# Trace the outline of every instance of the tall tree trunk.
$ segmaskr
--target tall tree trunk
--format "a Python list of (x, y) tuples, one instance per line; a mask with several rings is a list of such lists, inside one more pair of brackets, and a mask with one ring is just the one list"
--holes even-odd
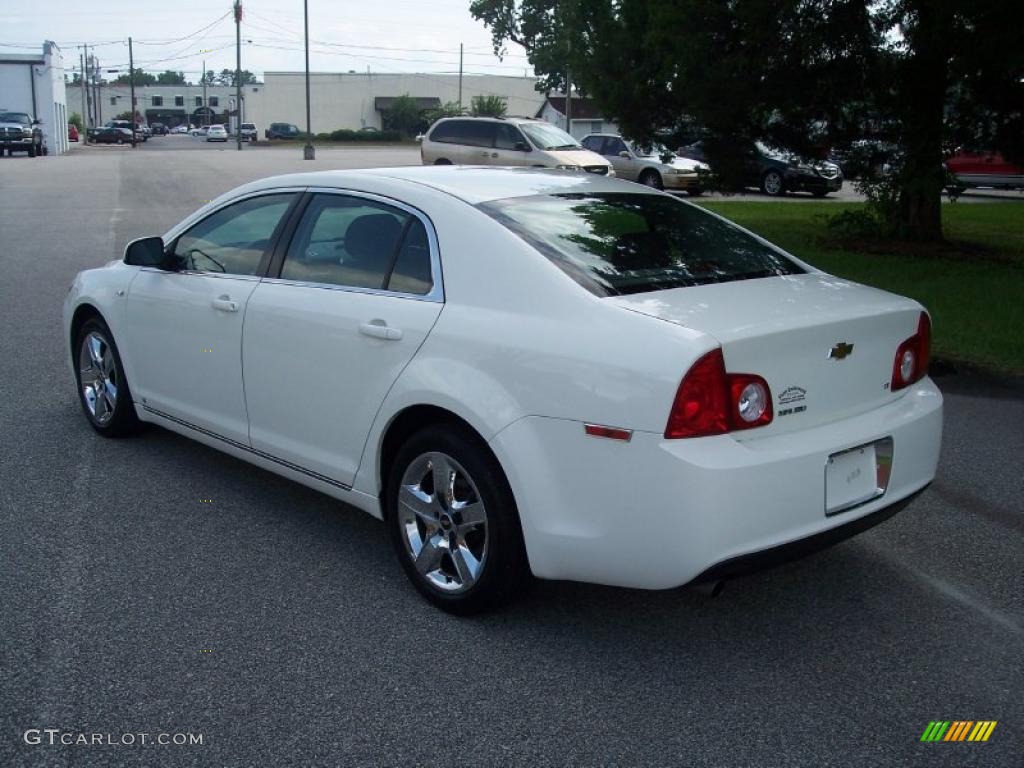
[(941, 198), (945, 177), (942, 154), (943, 123), (948, 79), (947, 51), (953, 30), (951, 11), (933, 0), (906, 0), (916, 19), (907, 32), (912, 51), (905, 63), (899, 87), (902, 108), (903, 142), (905, 153), (901, 182), (898, 229), (901, 236), (910, 240), (933, 241), (942, 239), (941, 212)]

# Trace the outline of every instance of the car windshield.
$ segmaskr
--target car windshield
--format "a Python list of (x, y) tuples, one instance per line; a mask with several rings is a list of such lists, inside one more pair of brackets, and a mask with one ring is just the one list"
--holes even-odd
[(0, 122), (11, 122), (25, 124), (31, 123), (30, 116), (26, 113), (8, 112), (0, 113)]
[(578, 149), (582, 147), (578, 141), (564, 131), (550, 124), (541, 122), (523, 123), (519, 126), (533, 144), (540, 150)]
[(479, 208), (528, 242), (581, 285), (599, 296), (621, 295), (705, 284), (803, 273), (803, 269), (785, 255), (731, 224), (689, 204), (666, 196), (626, 193), (540, 195), (505, 199), (479, 204)]

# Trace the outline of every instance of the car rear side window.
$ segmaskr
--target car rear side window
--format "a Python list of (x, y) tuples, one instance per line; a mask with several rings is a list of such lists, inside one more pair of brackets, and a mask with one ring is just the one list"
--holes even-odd
[(293, 192), (252, 197), (221, 209), (209, 215), (180, 236), (175, 245), (174, 254), (184, 270), (190, 271), (242, 275), (256, 275), (274, 232), (295, 196)]
[(450, 120), (437, 125), (430, 135), (431, 141), (489, 148), (494, 146), (496, 127), (494, 123), (477, 120)]
[(289, 246), (280, 275), (282, 279), (338, 286), (426, 294), (432, 287), (430, 248), (424, 226), (418, 218), (396, 207), (363, 198), (344, 195), (320, 194), (314, 196), (303, 215)]
[(481, 203), (478, 207), (527, 241), (585, 288), (600, 296), (628, 294), (713, 283), (803, 273), (803, 269), (785, 255), (729, 223), (687, 203), (662, 195), (623, 193), (539, 195)]

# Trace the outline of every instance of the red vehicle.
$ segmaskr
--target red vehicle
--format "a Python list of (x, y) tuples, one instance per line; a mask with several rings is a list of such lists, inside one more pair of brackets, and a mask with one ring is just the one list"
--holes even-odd
[(68, 124), (68, 137), (69, 141), (78, 142), (80, 137), (77, 127), (73, 124)]
[(951, 192), (959, 193), (967, 188), (987, 187), (1003, 189), (1024, 189), (1024, 168), (1011, 164), (998, 153), (990, 151), (962, 149), (946, 161), (946, 166), (953, 178), (948, 185)]

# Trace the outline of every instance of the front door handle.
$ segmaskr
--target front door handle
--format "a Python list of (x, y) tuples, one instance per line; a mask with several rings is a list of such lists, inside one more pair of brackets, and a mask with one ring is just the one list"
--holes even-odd
[(230, 299), (228, 295), (224, 294), (213, 300), (212, 303), (213, 308), (225, 312), (237, 312), (239, 308), (238, 303)]
[(374, 320), (369, 322), (360, 324), (359, 329), (360, 333), (375, 338), (387, 340), (400, 340), (403, 335), (400, 329), (388, 327), (383, 320)]

